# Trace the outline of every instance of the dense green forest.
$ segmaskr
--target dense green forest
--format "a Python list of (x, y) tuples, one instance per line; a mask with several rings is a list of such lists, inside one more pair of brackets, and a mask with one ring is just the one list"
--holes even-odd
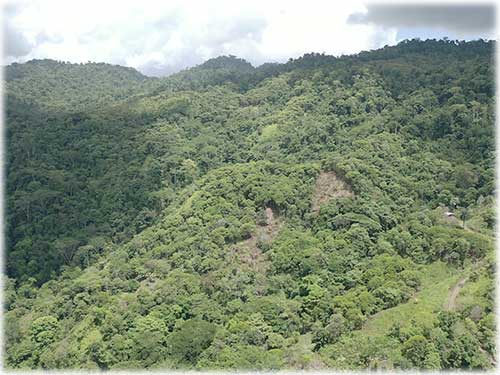
[(74, 64), (49, 60), (37, 60), (5, 67), (6, 147), (6, 267), (4, 281), (4, 359), (8, 368), (46, 368), (128, 369), (137, 368), (213, 369), (486, 369), (495, 366), (494, 271), (494, 188), (494, 41), (406, 40), (397, 45), (351, 56), (336, 57), (312, 53), (284, 63), (255, 66), (233, 56), (222, 56), (165, 78), (148, 78), (133, 69), (98, 63)]

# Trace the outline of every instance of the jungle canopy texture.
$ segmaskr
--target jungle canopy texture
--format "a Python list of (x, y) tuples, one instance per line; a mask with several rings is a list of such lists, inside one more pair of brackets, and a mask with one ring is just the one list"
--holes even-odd
[(222, 56), (166, 78), (148, 78), (133, 69), (99, 63), (74, 64), (42, 59), (5, 68), (6, 116), (6, 271), (4, 297), (5, 365), (10, 368), (170, 369), (487, 369), (495, 365), (494, 288), (494, 43), (484, 41), (408, 40), (394, 46), (342, 58), (310, 53), (282, 64), (265, 64), (256, 68), (235, 56)]

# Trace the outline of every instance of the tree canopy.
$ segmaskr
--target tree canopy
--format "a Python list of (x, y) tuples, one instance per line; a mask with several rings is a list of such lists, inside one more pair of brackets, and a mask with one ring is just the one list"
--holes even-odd
[(130, 68), (95, 63), (73, 64), (42, 59), (5, 68), (6, 114), (6, 189), (5, 362), (9, 368), (76, 369), (329, 369), (488, 369), (494, 365), (494, 114), (493, 41), (406, 40), (397, 45), (351, 56), (306, 55), (283, 64), (265, 64), (257, 68), (233, 56), (223, 56), (166, 78), (148, 78)]

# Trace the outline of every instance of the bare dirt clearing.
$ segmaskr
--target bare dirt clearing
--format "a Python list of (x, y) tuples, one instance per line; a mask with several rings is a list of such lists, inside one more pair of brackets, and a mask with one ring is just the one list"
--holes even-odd
[(312, 213), (319, 213), (320, 209), (320, 206), (335, 198), (353, 196), (354, 194), (350, 188), (347, 183), (338, 178), (334, 172), (328, 171), (330, 172), (321, 172), (316, 181), (312, 201)]
[(235, 245), (232, 249), (233, 253), (238, 257), (241, 262), (248, 265), (253, 269), (261, 273), (265, 273), (268, 267), (268, 263), (265, 258), (260, 247), (264, 244), (268, 244), (275, 238), (282, 226), (282, 223), (270, 207), (265, 208), (265, 225), (258, 225), (254, 233), (246, 240)]

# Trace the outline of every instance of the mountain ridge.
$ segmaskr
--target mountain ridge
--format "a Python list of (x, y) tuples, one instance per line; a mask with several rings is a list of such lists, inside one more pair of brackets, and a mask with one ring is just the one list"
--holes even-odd
[[(494, 352), (494, 143), (492, 43), (471, 43), (410, 41), (383, 51), (337, 58), (312, 53), (283, 64), (252, 68), (237, 58), (223, 58), (164, 79), (143, 78), (131, 71), (98, 64), (74, 67), (56, 64), (59, 70), (37, 69), (7, 83), (6, 147), (6, 219), (5, 359), (8, 368), (42, 368), (129, 369), (134, 368), (275, 370), (280, 369), (351, 369), (382, 368), (415, 369), (490, 368)], [(439, 300), (449, 280), (459, 279), (475, 268), (456, 299), (453, 311), (434, 308), (447, 302)], [(388, 320), (412, 307), (417, 319)], [(442, 277), (439, 291), (434, 293), (427, 287)], [(365, 329), (367, 321), (376, 325), (377, 335)]]

